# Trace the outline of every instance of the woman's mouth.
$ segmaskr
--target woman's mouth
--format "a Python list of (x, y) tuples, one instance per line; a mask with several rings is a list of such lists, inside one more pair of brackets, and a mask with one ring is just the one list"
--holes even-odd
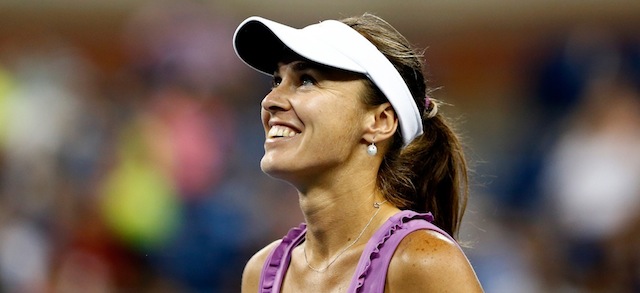
[(297, 135), (301, 133), (299, 131), (298, 133), (295, 129), (282, 125), (273, 125), (269, 131), (267, 135), (267, 138), (273, 138), (292, 137)]

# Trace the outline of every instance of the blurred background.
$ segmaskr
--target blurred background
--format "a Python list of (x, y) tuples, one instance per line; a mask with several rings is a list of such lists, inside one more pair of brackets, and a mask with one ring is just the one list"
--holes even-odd
[(242, 267), (252, 254), (302, 221), (294, 189), (260, 173), (263, 136), (259, 118), (259, 102), (269, 89), (269, 78), (249, 70), (234, 56), (231, 41), (234, 29), (246, 16), (259, 15), (299, 27), (328, 18), (338, 18), (370, 12), (385, 18), (418, 47), (426, 48), (427, 70), (436, 97), (452, 105), (441, 110), (456, 120), (467, 146), (467, 154), (473, 168), (470, 203), (460, 237), (486, 292), (640, 292), (640, 2), (617, 0), (517, 1), (497, 0), (475, 1), (263, 1), (249, 0), (227, 1), (70, 1), (0, 0), (0, 292), (239, 292)]

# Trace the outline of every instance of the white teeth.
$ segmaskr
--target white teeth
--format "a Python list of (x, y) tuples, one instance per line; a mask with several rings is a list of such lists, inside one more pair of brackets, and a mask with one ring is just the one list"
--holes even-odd
[(277, 131), (276, 127), (272, 127), (269, 131), (268, 133), (268, 137), (270, 138), (276, 136), (277, 132)]
[(268, 135), (269, 138), (278, 137), (291, 137), (297, 135), (298, 133), (294, 130), (288, 127), (280, 125), (275, 125), (269, 130)]

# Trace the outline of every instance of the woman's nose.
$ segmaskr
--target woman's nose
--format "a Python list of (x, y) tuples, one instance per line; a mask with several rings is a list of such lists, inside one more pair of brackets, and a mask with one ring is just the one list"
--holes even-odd
[(288, 98), (288, 94), (284, 85), (280, 85), (275, 87), (266, 95), (261, 104), (263, 109), (271, 113), (279, 111), (286, 111), (290, 109), (291, 105)]

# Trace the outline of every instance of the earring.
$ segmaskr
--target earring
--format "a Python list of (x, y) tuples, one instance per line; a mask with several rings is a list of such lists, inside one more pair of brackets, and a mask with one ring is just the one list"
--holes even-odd
[(371, 144), (367, 147), (367, 151), (368, 155), (373, 156), (375, 156), (377, 153), (377, 148), (375, 144), (375, 142), (371, 142)]

